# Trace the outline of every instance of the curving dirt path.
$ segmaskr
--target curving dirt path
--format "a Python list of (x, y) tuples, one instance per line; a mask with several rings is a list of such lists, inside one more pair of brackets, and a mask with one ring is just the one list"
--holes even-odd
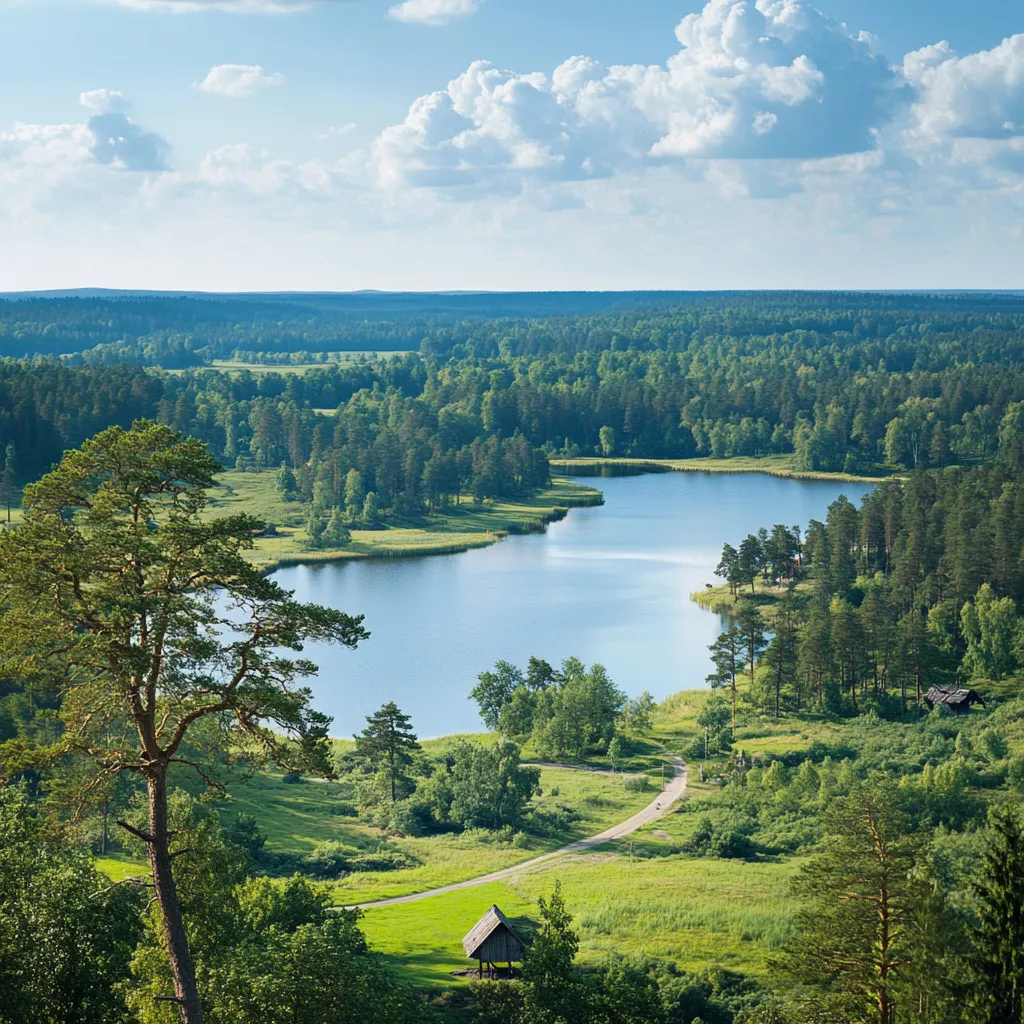
[(561, 856), (585, 851), (609, 841), (626, 837), (645, 825), (662, 817), (685, 792), (688, 774), (685, 763), (680, 757), (672, 757), (668, 760), (675, 774), (664, 790), (646, 807), (625, 821), (615, 825), (595, 836), (580, 840), (543, 855), (507, 868), (468, 880), (414, 894), (350, 906), (345, 909), (368, 909), (415, 902), (447, 893), (506, 879), (523, 872), (546, 866)]

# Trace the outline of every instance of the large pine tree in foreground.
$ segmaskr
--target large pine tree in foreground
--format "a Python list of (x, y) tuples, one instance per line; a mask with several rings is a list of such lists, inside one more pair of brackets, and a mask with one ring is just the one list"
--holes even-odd
[(312, 639), (353, 647), (367, 635), (358, 617), (297, 601), (251, 566), (243, 556), (261, 522), (245, 514), (210, 521), (203, 515), (207, 492), (219, 467), (201, 443), (150, 422), (139, 422), (129, 431), (112, 427), (65, 456), (57, 468), (26, 490), (24, 525), (0, 535), (0, 642), (6, 674), (25, 677), (39, 674), (60, 680), (63, 736), (49, 756), (79, 756), (92, 768), (83, 784), (87, 788), (126, 771), (141, 776), (148, 790), (148, 823), (142, 828), (120, 823), (146, 844), (174, 985), (173, 1000), (184, 1024), (201, 1024), (203, 1015), (173, 871), (175, 835), (168, 825), (168, 777), (173, 765), (203, 770), (188, 754), (190, 729), (213, 721), (224, 744), (240, 744), (288, 767), (328, 772), (327, 718), (312, 709), (310, 691), (298, 682), (317, 670), (309, 661), (284, 656)]

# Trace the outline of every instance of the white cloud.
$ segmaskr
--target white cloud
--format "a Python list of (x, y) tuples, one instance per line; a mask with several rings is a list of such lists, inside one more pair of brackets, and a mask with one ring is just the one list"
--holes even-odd
[(82, 106), (91, 111), (98, 114), (113, 112), (127, 112), (128, 104), (123, 94), (119, 90), (99, 89), (82, 92), (79, 98)]
[(285, 83), (285, 76), (280, 73), (267, 74), (261, 65), (221, 64), (211, 68), (204, 79), (197, 87), (202, 91), (231, 98), (246, 98), (266, 89), (279, 87)]
[(121, 92), (98, 89), (82, 93), (79, 101), (90, 113), (83, 123), (51, 125), (16, 124), (10, 130), (0, 131), (0, 181), (9, 184), (32, 178), (32, 195), (39, 195), (42, 187), (71, 186), (103, 167), (121, 171), (162, 172), (167, 170), (170, 146), (164, 138), (143, 128), (127, 116), (128, 103)]
[(514, 189), (523, 177), (587, 180), (624, 168), (680, 159), (814, 159), (874, 149), (878, 131), (910, 97), (904, 80), (873, 51), (873, 38), (866, 34), (851, 35), (844, 26), (796, 0), (711, 0), (700, 13), (686, 16), (675, 30), (681, 49), (662, 66), (604, 65), (588, 57), (572, 57), (551, 73), (518, 74), (478, 61), (443, 90), (418, 98), (403, 123), (381, 132), (373, 151), (384, 183), (464, 188), (474, 195), (482, 188)]
[(444, 25), (453, 20), (472, 15), (479, 9), (480, 0), (403, 0), (405, 1), (391, 7), (388, 13), (391, 18), (395, 20), (433, 25)]
[(913, 131), (923, 136), (983, 139), (1007, 139), (1024, 135), (1024, 33), (1005, 38), (996, 48), (960, 57), (944, 42), (909, 53), (903, 60), (903, 75), (920, 93), (913, 110)]

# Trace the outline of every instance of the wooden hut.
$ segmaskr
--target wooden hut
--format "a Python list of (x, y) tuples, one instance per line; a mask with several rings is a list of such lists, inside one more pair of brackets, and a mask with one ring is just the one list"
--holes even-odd
[(976, 691), (948, 686), (937, 686), (930, 687), (925, 696), (925, 701), (933, 708), (940, 708), (952, 714), (967, 714), (973, 705), (978, 704), (985, 706), (983, 699)]
[(497, 905), (493, 905), (464, 938), (463, 944), (467, 957), (478, 961), (480, 978), (483, 976), (485, 962), (492, 976), (498, 973), (497, 964), (505, 964), (510, 975), (513, 963), (521, 962), (523, 955), (523, 944), (510, 922)]

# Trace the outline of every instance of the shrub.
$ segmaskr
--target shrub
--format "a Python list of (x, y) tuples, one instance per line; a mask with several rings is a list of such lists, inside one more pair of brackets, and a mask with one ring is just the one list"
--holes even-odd
[(302, 859), (303, 868), (315, 877), (327, 879), (340, 877), (346, 870), (350, 870), (350, 858), (352, 851), (339, 841), (325, 841), (316, 844), (312, 852)]
[(623, 787), (627, 792), (634, 793), (646, 792), (651, 788), (649, 778), (645, 775), (628, 775), (623, 778)]
[(339, 802), (330, 806), (330, 813), (335, 816), (354, 818), (358, 816), (358, 810), (353, 804), (345, 802)]
[(700, 822), (697, 829), (683, 847), (686, 852), (699, 856), (707, 856), (726, 859), (744, 859), (754, 854), (754, 847), (747, 835), (748, 824), (729, 820), (715, 823), (705, 816)]
[(1024, 757), (1017, 756), (1011, 762), (1007, 774), (1007, 778), (1008, 782), (1013, 789), (1019, 793), (1024, 791)]
[(415, 859), (400, 851), (383, 850), (374, 853), (360, 854), (349, 858), (347, 863), (350, 871), (381, 872), (392, 871), (415, 867), (418, 863)]

